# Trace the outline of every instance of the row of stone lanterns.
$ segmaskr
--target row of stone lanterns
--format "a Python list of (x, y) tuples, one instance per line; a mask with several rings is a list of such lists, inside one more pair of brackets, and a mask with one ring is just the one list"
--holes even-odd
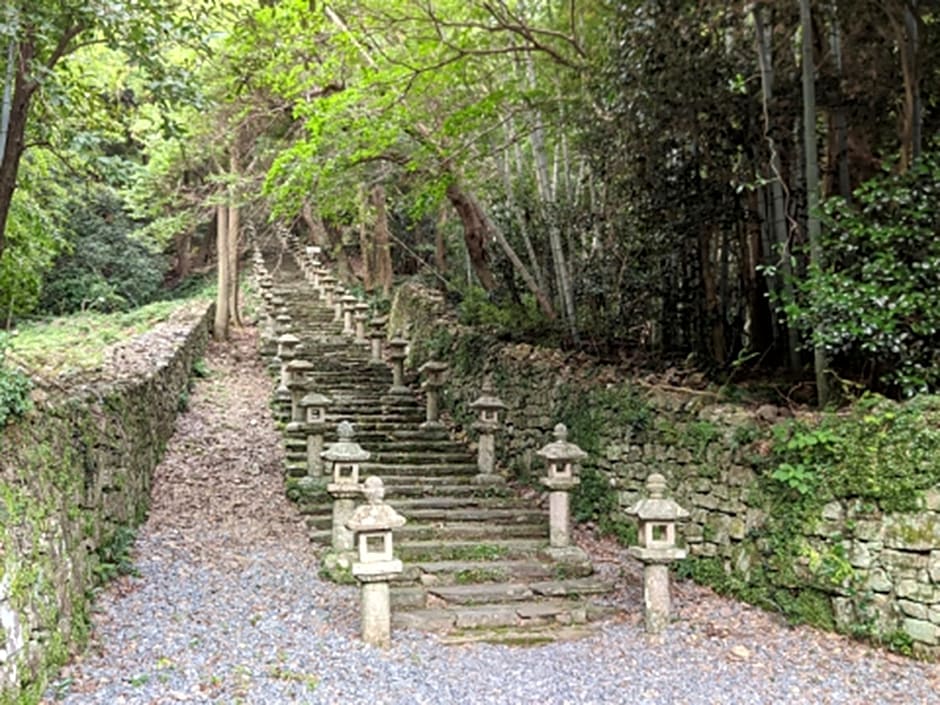
[[(256, 274), (278, 337), (277, 357), (281, 365), (279, 396), (290, 400), (290, 431), (307, 431), (307, 472), (312, 477), (324, 476), (325, 462), (330, 464), (327, 490), (333, 498), (332, 545), (337, 554), (357, 555), (351, 571), (361, 585), (363, 639), (370, 643), (386, 647), (390, 640), (389, 581), (403, 569), (393, 553), (392, 530), (404, 524), (406, 520), (385, 503), (382, 480), (373, 476), (360, 483), (359, 464), (371, 456), (354, 441), (352, 426), (346, 421), (338, 427), (339, 440), (324, 451), (325, 413), (331, 401), (323, 395), (307, 392), (304, 377), (313, 364), (295, 358), (298, 339), (289, 333), (291, 321), (256, 256)], [(686, 556), (685, 551), (676, 545), (675, 525), (689, 514), (665, 494), (665, 478), (653, 473), (647, 480), (648, 496), (625, 511), (638, 519), (638, 544), (629, 551), (644, 564), (644, 612), (647, 631), (660, 632), (668, 623), (670, 613), (669, 564)], [(587, 557), (571, 540), (570, 492), (580, 483), (574, 468), (588, 455), (568, 439), (567, 428), (560, 423), (554, 430), (555, 440), (536, 452), (546, 463), (546, 475), (541, 482), (549, 491), (549, 546), (546, 554), (560, 562), (583, 561)], [(353, 336), (355, 343), (370, 345), (370, 363), (380, 364), (385, 320), (373, 319), (366, 334), (368, 305), (342, 289), (308, 249), (305, 271), (328, 305), (334, 308), (334, 321), (342, 322), (344, 335)], [(480, 397), (469, 405), (480, 414), (473, 426), (479, 433), (476, 483), (500, 483), (505, 480), (495, 471), (495, 435), (500, 426), (499, 414), (507, 408), (487, 380)], [(427, 401), (425, 429), (440, 429), (440, 396), (448, 365), (431, 360), (418, 369), (425, 377), (423, 384)], [(403, 382), (407, 343), (398, 333), (387, 344), (387, 359), (392, 369), (391, 395), (412, 393)], [(366, 503), (356, 507), (356, 499), (365, 496)]]

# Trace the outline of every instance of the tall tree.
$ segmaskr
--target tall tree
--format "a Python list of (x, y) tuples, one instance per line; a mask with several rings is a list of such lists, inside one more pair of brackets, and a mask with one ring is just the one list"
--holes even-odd
[[(823, 267), (823, 254), (821, 244), (819, 213), (819, 174), (816, 126), (815, 69), (813, 49), (813, 23), (809, 0), (800, 0), (802, 35), (802, 74), (804, 155), (807, 201), (806, 228), (810, 249), (810, 265), (818, 267)], [(821, 344), (814, 344), (814, 365), (818, 402), (820, 406), (825, 406), (830, 398), (828, 375), (828, 363), (825, 350)]]

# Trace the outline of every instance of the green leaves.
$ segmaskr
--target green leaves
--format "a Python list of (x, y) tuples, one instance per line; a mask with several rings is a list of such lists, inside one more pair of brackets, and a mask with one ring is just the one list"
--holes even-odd
[(856, 191), (857, 206), (835, 198), (825, 205), (824, 251), (828, 253), (826, 267), (811, 267), (805, 282), (799, 285), (800, 296), (786, 307), (787, 317), (813, 333), (814, 342), (825, 347), (844, 366), (868, 368), (876, 386), (908, 397), (940, 388), (940, 242), (936, 236), (940, 229), (940, 145), (904, 174), (886, 173), (867, 182)]

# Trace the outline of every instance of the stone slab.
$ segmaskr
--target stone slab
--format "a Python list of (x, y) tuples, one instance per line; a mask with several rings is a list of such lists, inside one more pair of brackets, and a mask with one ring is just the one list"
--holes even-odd
[(493, 583), (489, 584), (478, 584), (432, 587), (428, 589), (429, 593), (442, 599), (451, 604), (465, 605), (498, 602), (508, 602), (524, 600), (531, 598), (533, 594), (531, 589), (526, 584), (512, 583)]

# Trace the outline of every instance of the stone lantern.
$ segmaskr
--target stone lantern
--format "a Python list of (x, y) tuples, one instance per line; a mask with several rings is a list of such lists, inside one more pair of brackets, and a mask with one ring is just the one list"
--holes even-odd
[(354, 432), (352, 424), (344, 420), (337, 426), (338, 441), (321, 453), (321, 458), (330, 463), (331, 480), (326, 489), (333, 498), (332, 545), (335, 552), (350, 552), (353, 548), (353, 535), (345, 525), (352, 515), (356, 498), (361, 494), (359, 479), (359, 464), (371, 457), (371, 453), (363, 449), (353, 440)]
[(279, 336), (289, 332), (292, 326), (292, 319), (290, 315), (282, 312), (283, 313), (277, 313), (274, 318), (274, 331), (277, 336)]
[(537, 455), (545, 460), (547, 467), (547, 475), (541, 481), (550, 491), (549, 504), (550, 526), (550, 548), (555, 549), (565, 549), (570, 547), (570, 509), (569, 494), (580, 482), (574, 471), (575, 464), (588, 456), (577, 444), (568, 441), (568, 430), (564, 424), (559, 423), (555, 426), (554, 433), (555, 440), (537, 451)]
[(473, 424), (473, 428), (480, 433), (478, 444), (478, 473), (473, 481), (480, 484), (491, 483), (500, 483), (504, 482), (503, 478), (494, 472), (495, 458), (495, 434), (499, 427), (499, 412), (507, 408), (505, 404), (495, 395), (491, 380), (487, 379), (483, 384), (481, 396), (470, 404), (470, 408), (479, 411), (479, 420)]
[(353, 317), (354, 311), (358, 300), (354, 294), (347, 293), (339, 299), (342, 306), (343, 335), (353, 335), (355, 332)]
[(337, 284), (334, 290), (333, 299), (334, 313), (333, 322), (343, 322), (343, 310), (344, 306), (343, 299), (348, 293), (344, 288)]
[(392, 530), (405, 524), (406, 520), (384, 501), (384, 485), (380, 478), (372, 476), (365, 480), (363, 491), (366, 503), (356, 508), (346, 525), (356, 538), (358, 550), (358, 561), (352, 564), (352, 574), (361, 584), (361, 612), (362, 638), (366, 643), (384, 648), (390, 647), (391, 611), (389, 592), (389, 581), (403, 570), (402, 562), (394, 558)]
[(357, 302), (354, 307), (353, 319), (355, 326), (355, 342), (363, 344), (368, 344), (366, 336), (366, 323), (368, 319), (368, 315), (369, 305), (364, 302)]
[(647, 478), (646, 487), (650, 498), (640, 500), (626, 510), (627, 515), (636, 516), (638, 521), (638, 545), (630, 548), (629, 553), (644, 563), (644, 601), (646, 630), (651, 633), (658, 633), (668, 624), (670, 613), (670, 592), (668, 564), (686, 557), (686, 551), (676, 546), (676, 523), (689, 517), (689, 513), (674, 501), (665, 497), (666, 481), (662, 474), (654, 473)]
[(382, 357), (382, 343), (385, 338), (385, 329), (386, 317), (376, 317), (371, 320), (369, 326), (370, 330), (369, 335), (371, 346), (369, 364), (376, 365), (384, 364)]
[(312, 392), (307, 394), (301, 399), (300, 404), (305, 413), (305, 422), (307, 461), (307, 473), (309, 477), (319, 477), (323, 475), (323, 461), (321, 456), (324, 448), (324, 435), (326, 428), (326, 408), (332, 404), (332, 400), (322, 394)]
[(334, 305), (333, 297), (335, 286), (335, 278), (331, 275), (327, 273), (326, 275), (321, 278), (321, 288), (323, 292), (325, 303), (327, 307), (333, 307)]
[(307, 376), (315, 367), (313, 363), (306, 360), (298, 359), (292, 359), (287, 365), (288, 378), (286, 384), (290, 397), (291, 410), (290, 417), (292, 422), (299, 422), (303, 421), (303, 411), (300, 404), (302, 398), (307, 389)]
[(411, 390), (404, 385), (404, 362), (407, 356), (406, 350), (408, 343), (400, 334), (396, 334), (387, 344), (388, 348), (388, 359), (392, 367), (393, 379), (393, 383), (388, 394), (397, 395), (411, 394)]
[(277, 346), (275, 355), (270, 364), (279, 375), (279, 388), (287, 389), (287, 364), (296, 357), (297, 350), (301, 340), (296, 336), (290, 333), (285, 333), (277, 337), (276, 342)]
[(439, 411), (440, 391), (444, 384), (444, 376), (449, 367), (446, 363), (430, 360), (422, 365), (418, 371), (426, 376), (421, 386), (426, 390), (426, 421), (422, 424), (422, 428), (440, 428), (442, 425), (439, 419)]

